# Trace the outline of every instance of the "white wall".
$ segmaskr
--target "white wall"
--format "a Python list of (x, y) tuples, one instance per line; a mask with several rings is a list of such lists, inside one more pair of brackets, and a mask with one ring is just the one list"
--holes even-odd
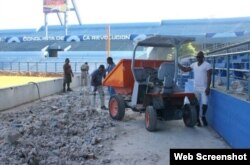
[[(39, 93), (41, 98), (57, 93), (62, 92), (63, 88), (63, 78), (59, 78), (57, 79), (51, 80), (37, 83), (35, 84), (33, 83), (29, 83), (26, 85), (19, 86), (6, 88), (0, 89), (0, 110), (4, 110), (15, 107), (19, 105), (33, 101), (39, 99)], [(72, 80), (71, 87), (74, 88), (80, 86), (80, 76), (76, 75), (75, 76)], [(38, 94), (38, 90), (39, 88), (39, 92)]]

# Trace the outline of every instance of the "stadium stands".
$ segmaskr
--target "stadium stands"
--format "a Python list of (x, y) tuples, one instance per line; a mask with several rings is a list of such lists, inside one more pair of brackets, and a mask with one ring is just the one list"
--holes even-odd
[[(63, 50), (69, 46), (70, 46), (69, 52), (70, 51), (105, 51), (106, 47), (106, 43), (102, 40), (87, 40), (89, 41), (76, 42), (56, 41), (33, 41), (21, 42), (17, 43), (17, 42), (10, 43), (4, 42), (0, 42), (0, 51), (40, 51), (47, 46), (51, 46), (58, 45)], [(133, 46), (132, 41), (128, 40), (120, 40), (114, 41), (112, 40), (110, 44), (111, 46), (111, 50), (114, 51), (125, 51), (132, 50)]]
[[(60, 71), (57, 62), (60, 67), (65, 58), (70, 58), (75, 64), (76, 69), (80, 63), (87, 61), (92, 62), (105, 63), (107, 44), (107, 30), (110, 26), (110, 50), (113, 57), (116, 61), (122, 58), (130, 58), (134, 46), (130, 38), (132, 35), (147, 34), (159, 34), (185, 36), (192, 36), (196, 38), (196, 43), (197, 49), (213, 49), (220, 45), (236, 43), (244, 41), (248, 39), (250, 35), (250, 17), (244, 17), (240, 18), (208, 19), (174, 20), (162, 20), (161, 22), (141, 23), (101, 24), (69, 25), (66, 36), (64, 26), (48, 26), (48, 38), (45, 38), (45, 27), (43, 26), (38, 29), (26, 29), (4, 30), (0, 30), (0, 62), (5, 64), (0, 65), (2, 69), (7, 69), (14, 68), (22, 70), (24, 68), (31, 70)], [(249, 69), (248, 60), (247, 56), (242, 55), (233, 56), (230, 65), (229, 69)], [(220, 57), (216, 59), (216, 75), (224, 77), (227, 75), (226, 66), (226, 57)], [(231, 72), (237, 77), (242, 78), (246, 75), (236, 70)], [(50, 49), (58, 51), (54, 58), (48, 58)], [(238, 51), (247, 49), (245, 45), (234, 48)], [(220, 52), (225, 54), (225, 51)], [(207, 45), (213, 45), (210, 47)]]
[[(248, 39), (250, 35), (250, 17), (245, 17), (241, 18), (210, 19), (173, 20), (162, 20), (161, 22), (143, 23), (137, 23), (105, 24), (68, 25), (68, 33), (66, 36), (64, 26), (48, 26), (48, 37), (46, 42), (45, 35), (45, 27), (43, 26), (38, 29), (26, 29), (4, 30), (0, 30), (0, 51), (39, 51), (47, 45), (55, 43), (59, 45), (63, 45), (63, 42), (70, 42), (71, 48), (71, 51), (80, 51), (101, 50), (105, 51), (106, 47), (105, 44), (107, 32), (107, 28), (110, 27), (111, 43), (111, 50), (130, 50), (133, 46), (128, 37), (133, 34), (155, 34), (174, 35), (191, 36), (196, 37), (197, 43), (202, 44), (207, 44), (211, 43), (215, 45), (231, 42), (232, 43), (241, 42)], [(32, 41), (32, 44), (25, 42)], [(70, 38), (70, 41), (66, 40)]]

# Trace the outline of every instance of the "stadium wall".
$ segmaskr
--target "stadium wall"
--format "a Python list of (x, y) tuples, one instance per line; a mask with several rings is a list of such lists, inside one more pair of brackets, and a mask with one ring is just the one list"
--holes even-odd
[(213, 89), (210, 96), (209, 101), (208, 117), (211, 128), (212, 127), (217, 131), (232, 148), (242, 148), (249, 149), (250, 147), (250, 130), (249, 132), (250, 124), (250, 119), (249, 121), (250, 113), (250, 102), (227, 94), (221, 91), (220, 91)]
[[(56, 93), (62, 92), (63, 88), (63, 78), (59, 78), (57, 79), (35, 83), (29, 83), (26, 85), (19, 86), (6, 88), (0, 89), (0, 111), (15, 107), (20, 105), (34, 101), (42, 98), (48, 96), (52, 95)], [(71, 85), (72, 88), (79, 87), (80, 85), (80, 76), (75, 76), (73, 77)]]

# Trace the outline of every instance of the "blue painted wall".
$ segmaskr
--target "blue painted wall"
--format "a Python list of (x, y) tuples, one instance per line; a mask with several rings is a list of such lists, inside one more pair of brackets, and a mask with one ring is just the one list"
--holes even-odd
[(250, 148), (250, 101), (241, 100), (237, 98), (219, 91), (213, 89), (209, 98), (209, 107), (207, 116), (209, 121), (210, 126), (216, 130), (227, 142), (232, 148)]

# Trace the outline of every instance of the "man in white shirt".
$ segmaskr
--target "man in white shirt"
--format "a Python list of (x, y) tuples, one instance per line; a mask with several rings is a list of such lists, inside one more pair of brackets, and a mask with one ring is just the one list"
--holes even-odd
[(208, 106), (207, 104), (208, 102), (208, 96), (210, 92), (211, 78), (212, 72), (212, 68), (210, 64), (204, 60), (204, 54), (201, 50), (196, 56), (197, 62), (192, 63), (189, 67), (185, 67), (180, 64), (178, 64), (178, 66), (182, 71), (187, 72), (193, 71), (194, 73), (194, 91), (199, 103), (196, 107), (198, 117), (197, 120), (197, 126), (201, 126), (200, 117), (200, 104), (202, 104), (202, 121), (204, 126), (207, 126), (208, 124), (206, 118), (206, 114)]

